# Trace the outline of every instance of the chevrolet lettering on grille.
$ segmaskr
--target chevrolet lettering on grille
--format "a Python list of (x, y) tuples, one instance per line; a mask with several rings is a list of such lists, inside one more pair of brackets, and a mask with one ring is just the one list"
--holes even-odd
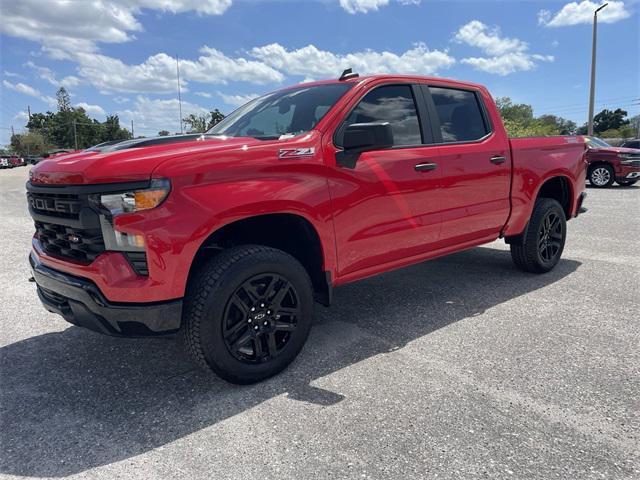
[(28, 198), (29, 203), (32, 208), (36, 210), (70, 214), (79, 213), (80, 207), (79, 202), (61, 199), (51, 198), (43, 198), (30, 195)]

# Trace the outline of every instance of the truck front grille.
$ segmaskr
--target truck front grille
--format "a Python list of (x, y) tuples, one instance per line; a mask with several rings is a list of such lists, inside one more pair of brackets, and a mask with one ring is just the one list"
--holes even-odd
[(94, 229), (83, 229), (52, 223), (45, 223), (37, 221), (35, 223), (37, 237), (46, 253), (66, 258), (85, 263), (90, 263), (99, 255), (105, 251), (105, 246), (100, 228)]
[[(101, 221), (102, 212), (91, 197), (99, 194), (148, 188), (148, 182), (136, 182), (138, 183), (94, 185), (40, 185), (27, 183), (27, 196), (29, 211), (35, 223), (36, 236), (46, 254), (80, 263), (89, 264), (106, 250)], [(148, 266), (145, 252), (133, 252), (121, 251), (133, 269), (139, 275), (148, 276)], [(113, 252), (120, 250), (110, 247)]]

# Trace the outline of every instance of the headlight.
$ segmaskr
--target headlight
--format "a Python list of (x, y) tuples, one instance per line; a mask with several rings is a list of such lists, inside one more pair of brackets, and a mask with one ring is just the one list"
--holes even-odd
[(163, 179), (154, 179), (151, 183), (150, 187), (145, 189), (119, 193), (102, 195), (99, 196), (99, 204), (108, 210), (114, 216), (125, 213), (130, 213), (154, 208), (160, 205), (168, 195), (170, 190), (170, 184), (169, 180)]

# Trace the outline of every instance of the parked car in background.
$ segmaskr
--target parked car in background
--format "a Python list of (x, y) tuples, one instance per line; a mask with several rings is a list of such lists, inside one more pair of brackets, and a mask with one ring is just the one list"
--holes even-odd
[(588, 149), (586, 155), (586, 159), (589, 165), (587, 176), (591, 185), (598, 188), (610, 187), (615, 182), (622, 186), (629, 186), (635, 184), (640, 178), (640, 150), (631, 148), (615, 147), (596, 137), (585, 137)]
[(24, 159), (26, 164), (36, 165), (38, 163), (44, 159), (40, 156), (34, 155), (28, 155), (24, 157)]
[(12, 155), (8, 157), (12, 167), (24, 166), (25, 164), (24, 158), (16, 156), (17, 155)]
[(12, 166), (9, 160), (9, 157), (7, 156), (3, 156), (1, 157), (0, 158), (0, 169), (11, 168), (12, 168)]
[(640, 139), (631, 139), (633, 140), (628, 140), (622, 143), (620, 146), (624, 148), (640, 149)]

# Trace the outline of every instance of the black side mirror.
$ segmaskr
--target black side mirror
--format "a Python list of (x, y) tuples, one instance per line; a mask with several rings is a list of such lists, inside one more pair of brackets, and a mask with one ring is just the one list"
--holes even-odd
[(345, 129), (343, 139), (343, 151), (337, 153), (336, 158), (338, 164), (350, 168), (354, 168), (358, 157), (362, 152), (389, 148), (393, 146), (393, 133), (390, 125), (387, 121), (383, 123), (365, 123), (351, 124)]

